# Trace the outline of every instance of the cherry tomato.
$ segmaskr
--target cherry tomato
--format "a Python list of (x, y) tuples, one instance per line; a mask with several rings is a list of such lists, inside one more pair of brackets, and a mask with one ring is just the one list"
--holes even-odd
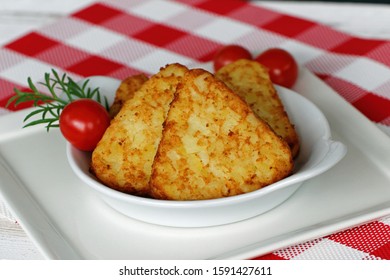
[(65, 106), (60, 115), (59, 122), (60, 130), (67, 141), (77, 148), (84, 151), (91, 151), (94, 149), (106, 130), (110, 123), (110, 118), (106, 109), (99, 103), (91, 99), (78, 99)]
[(235, 61), (239, 59), (252, 59), (252, 55), (251, 54), (248, 50), (241, 46), (237, 45), (227, 45), (219, 50), (215, 55), (213, 59), (214, 69), (216, 71), (217, 71), (222, 67)]
[(270, 77), (273, 83), (286, 87), (292, 87), (295, 83), (297, 79), (298, 73), (298, 67), (296, 62), (292, 55), (288, 52), (282, 49), (276, 48), (270, 48), (259, 55), (254, 59), (269, 69)]

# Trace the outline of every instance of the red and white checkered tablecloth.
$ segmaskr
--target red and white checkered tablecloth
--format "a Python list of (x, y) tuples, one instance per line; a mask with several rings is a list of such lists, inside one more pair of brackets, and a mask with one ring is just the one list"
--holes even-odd
[[(7, 114), (23, 107), (5, 108), (7, 101), (13, 93), (14, 87), (25, 88), (27, 77), (32, 77), (34, 81), (42, 80), (43, 74), (53, 68), (69, 73), (75, 79), (93, 75), (104, 75), (122, 79), (127, 76), (141, 72), (154, 73), (162, 66), (168, 63), (179, 62), (190, 67), (210, 61), (217, 49), (226, 44), (239, 43), (255, 53), (270, 47), (280, 47), (289, 50), (299, 62), (313, 72), (377, 125), (390, 134), (390, 41), (357, 38), (310, 21), (282, 14), (245, 1), (230, 0), (222, 2), (213, 0), (188, 0), (166, 1), (142, 0), (111, 0), (96, 3), (5, 45), (0, 48), (0, 114)], [(390, 218), (388, 217), (367, 224), (258, 257), (257, 259), (390, 259)]]

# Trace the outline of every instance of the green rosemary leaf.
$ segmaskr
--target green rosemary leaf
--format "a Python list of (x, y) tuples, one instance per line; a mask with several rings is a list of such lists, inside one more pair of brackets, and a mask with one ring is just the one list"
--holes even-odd
[(36, 87), (32, 81), (32, 80), (29, 76), (27, 80), (27, 81), (30, 88), (34, 93), (39, 93), (38, 89)]
[(16, 102), (19, 97), (18, 95), (15, 95), (13, 96), (7, 101), (6, 108), (10, 106), (12, 103)]
[(98, 88), (91, 91), (90, 89), (88, 92), (90, 95), (92, 99), (96, 94), (96, 99), (100, 104), (101, 102), (101, 98), (99, 93), (99, 89)]
[(50, 123), (58, 121), (58, 119), (56, 118), (48, 118), (44, 119), (41, 119), (33, 121), (30, 122), (23, 126), (26, 127), (33, 126), (39, 124)]
[(107, 111), (109, 111), (109, 107), (110, 108), (108, 100), (106, 96), (104, 96), (104, 100), (105, 104), (104, 105)]
[(30, 113), (24, 118), (23, 122), (25, 122), (32, 117), (45, 111), (45, 108), (41, 108), (41, 109), (36, 110)]
[(88, 79), (84, 81), (81, 87), (81, 89), (84, 93), (87, 89), (87, 92), (86, 97), (88, 97), (90, 89), (91, 88), (87, 88), (88, 82), (89, 84), (89, 79)]
[(67, 100), (65, 101), (60, 98), (59, 98), (56, 100), (60, 102), (62, 101), (65, 105), (68, 103), (69, 103), (74, 100), (70, 91), (69, 91), (65, 81), (66, 77), (66, 75), (65, 73), (60, 77), (58, 73), (53, 69), (52, 68), (52, 73), (54, 77), (55, 78), (51, 78), (46, 82), (47, 86), (49, 86), (51, 81), (52, 83), (51, 87), (52, 86), (54, 92), (54, 89), (57, 89), (66, 94)]
[[(58, 97), (55, 91), (55, 87), (57, 83), (57, 81), (52, 81), (50, 77), (50, 73), (45, 73), (45, 83), (39, 83), (47, 87), (49, 91), (54, 99), (58, 99)], [(50, 84), (50, 81), (54, 82), (52, 83), (54, 84)]]
[(13, 101), (15, 101), (15, 106), (19, 105), (21, 103), (27, 102), (35, 100), (34, 98), (33, 100), (31, 93), (25, 93), (20, 91), (16, 89), (15, 91), (16, 93), (15, 98), (13, 98)]
[[(14, 91), (15, 95), (10, 98), (7, 102), (7, 107), (13, 103), (16, 106), (22, 103), (28, 102), (32, 102), (37, 109), (31, 112), (25, 117), (24, 122), (28, 121), (34, 116), (41, 119), (36, 119), (27, 123), (24, 127), (26, 127), (41, 124), (46, 124), (47, 131), (48, 130), (53, 127), (59, 127), (59, 118), (62, 111), (65, 106), (75, 100), (81, 98), (92, 98), (102, 104), (102, 99), (100, 95), (99, 88), (92, 89), (88, 87), (89, 80), (85, 80), (81, 85), (77, 83), (65, 73), (61, 75), (52, 68), (51, 73), (45, 73), (43, 82), (37, 83), (43, 86), (48, 90), (49, 94), (42, 93), (37, 88), (30, 77), (27, 80), (28, 85), (32, 92), (24, 92), (15, 88)], [(108, 100), (104, 96), (104, 105), (107, 110), (109, 110)], [(65, 99), (57, 93), (60, 91), (64, 93)]]
[(61, 110), (63, 109), (61, 108), (51, 107), (53, 108), (49, 108), (51, 109), (47, 111), (52, 117), (59, 118)]
[(82, 88), (71, 78), (69, 77), (67, 77), (67, 82), (65, 84), (67, 88), (71, 94), (76, 96), (80, 98), (83, 98), (85, 95)]

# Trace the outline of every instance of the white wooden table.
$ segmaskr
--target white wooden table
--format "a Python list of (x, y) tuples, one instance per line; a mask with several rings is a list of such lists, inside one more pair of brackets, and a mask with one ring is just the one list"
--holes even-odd
[[(382, 4), (362, 4), (318, 2), (284, 1), (255, 1), (260, 5), (281, 11), (285, 13), (323, 23), (341, 31), (347, 32), (354, 35), (367, 38), (373, 38), (390, 39), (390, 5)], [(81, 8), (95, 1), (90, 0), (0, 0), (0, 46), (46, 24), (50, 23), (61, 17), (65, 16), (73, 11)], [(21, 228), (15, 221), (12, 215), (0, 197), (0, 259), (41, 259), (42, 255), (37, 250)], [(386, 132), (390, 134), (390, 130)]]

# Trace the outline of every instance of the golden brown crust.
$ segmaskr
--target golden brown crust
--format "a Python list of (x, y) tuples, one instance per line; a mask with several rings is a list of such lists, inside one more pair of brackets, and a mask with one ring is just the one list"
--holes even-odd
[(221, 80), (237, 94), (243, 98), (251, 107), (256, 114), (270, 125), (272, 129), (288, 143), (292, 151), (293, 157), (298, 154), (300, 145), (298, 136), (293, 124), (291, 123), (275, 88), (270, 80), (268, 72), (266, 68), (257, 62), (249, 60), (243, 59), (227, 65), (216, 72), (216, 77)]
[(140, 75), (135, 75), (128, 77), (122, 81), (116, 92), (115, 97), (114, 103), (110, 106), (109, 113), (112, 120), (117, 114), (120, 110), (125, 102), (127, 100), (133, 97), (135, 93), (148, 79), (148, 77), (143, 74), (138, 74)]
[(135, 92), (133, 97), (126, 101), (119, 112), (111, 122), (103, 137), (93, 152), (92, 156), (91, 169), (98, 179), (108, 186), (123, 192), (147, 196), (149, 192), (148, 187), (151, 172), (151, 168), (162, 133), (162, 125), (164, 121), (175, 92), (177, 85), (181, 78), (188, 69), (180, 64), (171, 64), (162, 69), (148, 80), (143, 83), (139, 90)]
[(225, 197), (250, 192), (256, 190), (279, 180), (289, 175), (293, 167), (292, 155), (288, 145), (274, 133), (266, 123), (258, 118), (244, 101), (234, 93), (222, 82), (206, 71), (195, 69), (187, 72), (178, 86), (165, 122), (163, 133), (153, 165), (150, 187), (152, 197), (163, 199), (178, 200), (193, 200)]

